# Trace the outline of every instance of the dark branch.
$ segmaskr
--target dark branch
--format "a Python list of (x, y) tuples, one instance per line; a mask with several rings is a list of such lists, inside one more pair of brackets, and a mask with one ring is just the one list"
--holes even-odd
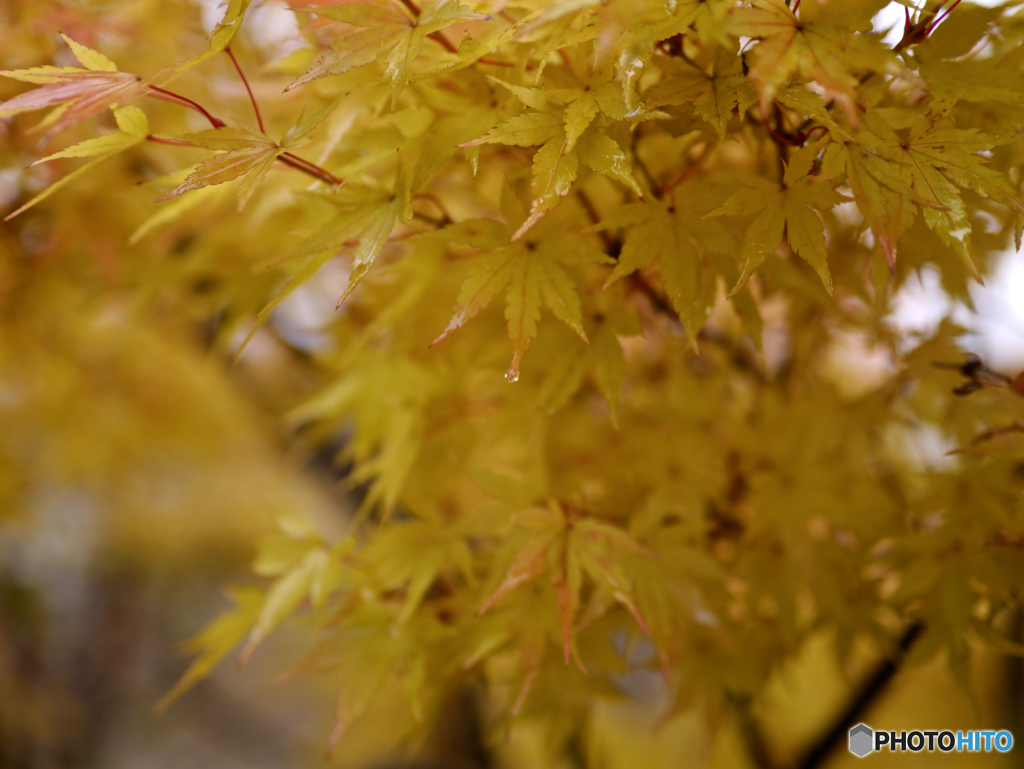
[(844, 711), (836, 720), (831, 728), (813, 745), (799, 765), (799, 769), (817, 769), (837, 746), (843, 742), (849, 728), (861, 720), (869, 707), (876, 702), (898, 670), (902, 659), (924, 631), (924, 624), (916, 623), (908, 628), (900, 640), (898, 654), (892, 659), (887, 659), (879, 665)]

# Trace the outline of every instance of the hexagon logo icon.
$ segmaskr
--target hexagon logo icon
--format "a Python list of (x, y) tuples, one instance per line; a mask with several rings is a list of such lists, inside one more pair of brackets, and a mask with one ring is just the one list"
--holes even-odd
[(873, 751), (873, 730), (863, 722), (849, 729), (849, 751), (858, 757), (863, 758)]

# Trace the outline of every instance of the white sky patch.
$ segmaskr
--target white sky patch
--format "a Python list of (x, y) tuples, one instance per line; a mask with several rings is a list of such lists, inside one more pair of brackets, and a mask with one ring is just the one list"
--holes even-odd
[[(284, 3), (274, 0), (266, 0), (252, 5), (246, 13), (241, 32), (249, 37), (250, 41), (261, 50), (268, 59), (273, 60), (283, 57), (305, 46), (306, 42), (300, 33), (296, 16)], [(224, 17), (227, 5), (226, 0), (195, 0), (201, 11), (203, 28), (210, 34)]]
[(300, 33), (297, 19), (294, 13), (281, 2), (264, 2), (248, 11), (241, 32), (247, 33), (254, 44), (271, 60), (276, 60), (306, 46), (306, 42)]
[(271, 321), (282, 337), (297, 348), (310, 353), (319, 353), (329, 349), (332, 339), (328, 329), (344, 309), (336, 310), (337, 301), (347, 287), (350, 271), (348, 265), (337, 259), (331, 259), (324, 264), (310, 280), (300, 285), (282, 301), (272, 314)]
[(204, 29), (210, 34), (223, 17), (227, 6), (225, 0), (195, 0), (200, 7), (202, 18), (202, 24)]
[(896, 2), (892, 2), (876, 14), (872, 21), (874, 32), (882, 32), (888, 29), (882, 41), (889, 47), (893, 47), (902, 39), (905, 20), (904, 6)]
[(989, 367), (1013, 375), (1024, 370), (1024, 252), (1018, 253), (1010, 251), (1001, 258), (985, 286), (975, 285), (971, 287), (971, 295), (976, 311), (972, 313), (963, 308), (954, 316), (972, 331), (964, 340), (964, 346), (980, 355)]
[[(906, 17), (905, 6), (896, 2), (892, 2), (876, 14), (872, 21), (874, 32), (882, 32), (888, 29), (882, 41), (889, 47), (893, 47), (902, 39)], [(973, 5), (985, 7), (995, 7), (1003, 4), (1004, 0), (971, 0)], [(955, 19), (956, 9), (941, 23), (952, 23)], [(915, 17), (914, 9), (909, 9), (912, 21)], [(919, 7), (923, 7), (924, 1), (920, 0), (915, 4)]]
[(976, 284), (969, 288), (975, 311), (958, 302), (954, 303), (942, 288), (939, 270), (929, 265), (922, 269), (919, 276), (908, 279), (894, 298), (888, 322), (907, 338), (908, 349), (934, 334), (943, 318), (950, 316), (969, 331), (960, 342), (965, 349), (977, 353), (989, 367), (1013, 375), (1024, 369), (1024, 253), (1009, 251), (1000, 258), (984, 286)]
[(941, 279), (938, 269), (928, 264), (918, 273), (907, 280), (894, 297), (891, 305), (892, 311), (888, 318), (888, 323), (904, 336), (919, 340), (927, 339), (935, 333), (942, 320), (949, 315), (952, 309), (952, 301), (941, 286)]

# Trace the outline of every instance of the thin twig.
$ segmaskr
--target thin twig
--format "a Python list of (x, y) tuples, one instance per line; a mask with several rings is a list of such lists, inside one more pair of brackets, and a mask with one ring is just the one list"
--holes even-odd
[[(343, 180), (321, 167), (290, 152), (284, 152), (277, 158), (282, 163), (332, 185), (340, 185)], [(227, 124), (212, 115), (198, 103), (181, 95), (150, 85), (151, 91), (150, 96), (191, 108), (201, 113), (211, 124), (215, 128), (222, 128)], [(155, 142), (177, 146), (196, 146), (187, 142), (183, 142), (158, 138), (151, 135), (147, 138)], [(263, 129), (262, 120), (259, 127)], [(259, 121), (259, 114), (257, 109), (257, 118)], [(257, 106), (253, 101), (254, 108)]]
[(441, 212), (443, 219), (439, 221), (443, 224), (453, 223), (454, 219), (451, 216), (443, 203), (435, 194), (427, 192), (428, 193), (419, 193), (414, 196), (415, 199), (424, 199), (429, 201)]
[(927, 32), (930, 36), (931, 33), (955, 8), (959, 4), (960, 0), (955, 0), (952, 4), (928, 26)]
[(284, 152), (277, 158), (283, 163), (333, 185), (339, 185), (343, 183), (343, 179), (336, 176), (325, 169), (309, 161), (299, 157), (289, 152)]
[(266, 133), (260, 112), (255, 98), (247, 79), (244, 74), (234, 54), (228, 46), (225, 51), (229, 56), (245, 87), (254, 110), (259, 129), (262, 133)]
[(224, 122), (213, 116), (209, 112), (196, 102), (181, 95), (161, 88), (156, 86), (149, 86), (150, 90), (149, 96), (176, 103), (183, 106), (187, 106), (201, 113), (211, 124), (215, 128), (220, 128), (226, 125)]
[(640, 169), (642, 174), (645, 178), (651, 191), (655, 198), (661, 199), (661, 192), (660, 187), (656, 184), (650, 171), (635, 149), (633, 155), (633, 163)]
[[(344, 181), (326, 170), (290, 153), (283, 153), (276, 159), (284, 164), (294, 168), (325, 182), (336, 185)], [(150, 134), (145, 138), (155, 143), (173, 146), (194, 147), (198, 146), (189, 142), (163, 138)]]
[[(429, 33), (428, 38), (438, 43), (448, 51), (454, 54), (458, 55), (458, 49), (439, 32)], [(510, 62), (502, 62), (484, 58), (479, 58), (476, 63), (494, 66), (507, 67), (512, 67), (515, 65)]]

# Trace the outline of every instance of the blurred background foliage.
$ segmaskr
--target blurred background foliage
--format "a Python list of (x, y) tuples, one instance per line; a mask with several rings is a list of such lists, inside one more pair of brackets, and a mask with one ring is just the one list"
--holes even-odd
[[(318, 448), (281, 417), (325, 385), (329, 374), (309, 360), (324, 319), (346, 277), (326, 272), (255, 337), (237, 366), (229, 360), (277, 278), (264, 270), (266, 246), (297, 226), (290, 192), (306, 183), (287, 175), (240, 220), (231, 193), (217, 187), (191, 197), (187, 215), (168, 228), (153, 220), (152, 191), (138, 185), (175, 172), (176, 149), (149, 146), (119, 156), (51, 201), (0, 227), (0, 678), (0, 767), (320, 767), (336, 694), (330, 680), (315, 678), (272, 683), (277, 672), (295, 662), (302, 628), (284, 629), (241, 671), (228, 663), (162, 715), (154, 707), (187, 667), (174, 647), (224, 610), (223, 585), (245, 583), (256, 547), (281, 513), (302, 513), (329, 538), (341, 533), (355, 506), (331, 462), (335, 447)], [(709, 731), (705, 714), (675, 714), (656, 673), (635, 674), (622, 684), (632, 698), (597, 705), (576, 745), (577, 764), (605, 768), (793, 766), (848, 703), (859, 682), (880, 664), (877, 647), (858, 648), (840, 665), (832, 629), (816, 634), (774, 674), (761, 697), (736, 711), (754, 715), (761, 727), (753, 735), (746, 720), (724, 710), (718, 731)], [(204, 48), (219, 9), (185, 0), (0, 0), (0, 68), (13, 69), (69, 60), (59, 31), (145, 73)], [(961, 677), (970, 681), (973, 699), (953, 679), (943, 655), (901, 669), (870, 714), (873, 723), (895, 727), (1010, 728), (1024, 740), (1024, 679), (1018, 660), (979, 646)], [(419, 745), (419, 760), (456, 768), (551, 769), (547, 730), (534, 718), (517, 719), (498, 742), (482, 740), (472, 690), (455, 694)], [(267, 120), (280, 123), (302, 107), (299, 95), (279, 95), (291, 78), (272, 63), (301, 46), (288, 10), (269, 0), (254, 7), (235, 47), (257, 90), (276, 106)], [(39, 135), (29, 131), (32, 121), (0, 119), (0, 211), (11, 210), (73, 168), (66, 160), (28, 168), (39, 155)], [(398, 745), (409, 717), (405, 703), (379, 698), (330, 762), (357, 769), (409, 757)], [(184, 75), (176, 89), (247, 116), (248, 99), (226, 57)], [(1022, 764), (1020, 749), (1006, 756), (888, 755), (869, 759), (885, 765)], [(871, 386), (871, 371), (854, 340), (852, 354), (837, 348), (830, 376), (854, 393)], [(200, 130), (202, 121), (170, 104), (152, 103), (146, 109), (162, 130)], [(948, 331), (919, 353), (920, 365), (959, 358)], [(93, 134), (82, 125), (58, 139), (62, 148)], [(850, 767), (857, 760), (840, 749), (829, 765)], [(0, 100), (21, 92), (17, 83), (0, 81)], [(903, 270), (925, 263), (908, 244)]]
[[(256, 545), (281, 511), (299, 509), (330, 527), (348, 513), (348, 502), (314, 458), (297, 453), (277, 418), (283, 403), (292, 403), (316, 381), (312, 371), (269, 336), (259, 339), (244, 362), (231, 370), (213, 343), (224, 283), (249, 267), (265, 229), (286, 227), (281, 220), (255, 217), (243, 228), (218, 229), (216, 209), (196, 210), (185, 227), (129, 244), (132, 235), (154, 212), (138, 182), (174, 169), (156, 153), (122, 155), (47, 208), (0, 225), (0, 591), (0, 767), (150, 766), (271, 767), (319, 764), (329, 711), (315, 685), (268, 686), (274, 653), (256, 661), (244, 675), (228, 666), (185, 705), (158, 717), (154, 706), (185, 668), (175, 647), (226, 606), (222, 590), (246, 571)], [(59, 31), (148, 71), (207, 41), (201, 8), (190, 2), (4, 2), (0, 3), (0, 67), (7, 69), (67, 60)], [(28, 169), (39, 154), (40, 135), (28, 132), (30, 121), (0, 119), (0, 207), (5, 213), (70, 170), (63, 161)], [(231, 101), (243, 96), (219, 61), (185, 87)], [(153, 107), (165, 124), (187, 130), (181, 110), (157, 102)], [(82, 127), (59, 140), (66, 147), (94, 130)], [(0, 98), (13, 96), (10, 82), (3, 82)], [(198, 241), (191, 228), (208, 231)]]

